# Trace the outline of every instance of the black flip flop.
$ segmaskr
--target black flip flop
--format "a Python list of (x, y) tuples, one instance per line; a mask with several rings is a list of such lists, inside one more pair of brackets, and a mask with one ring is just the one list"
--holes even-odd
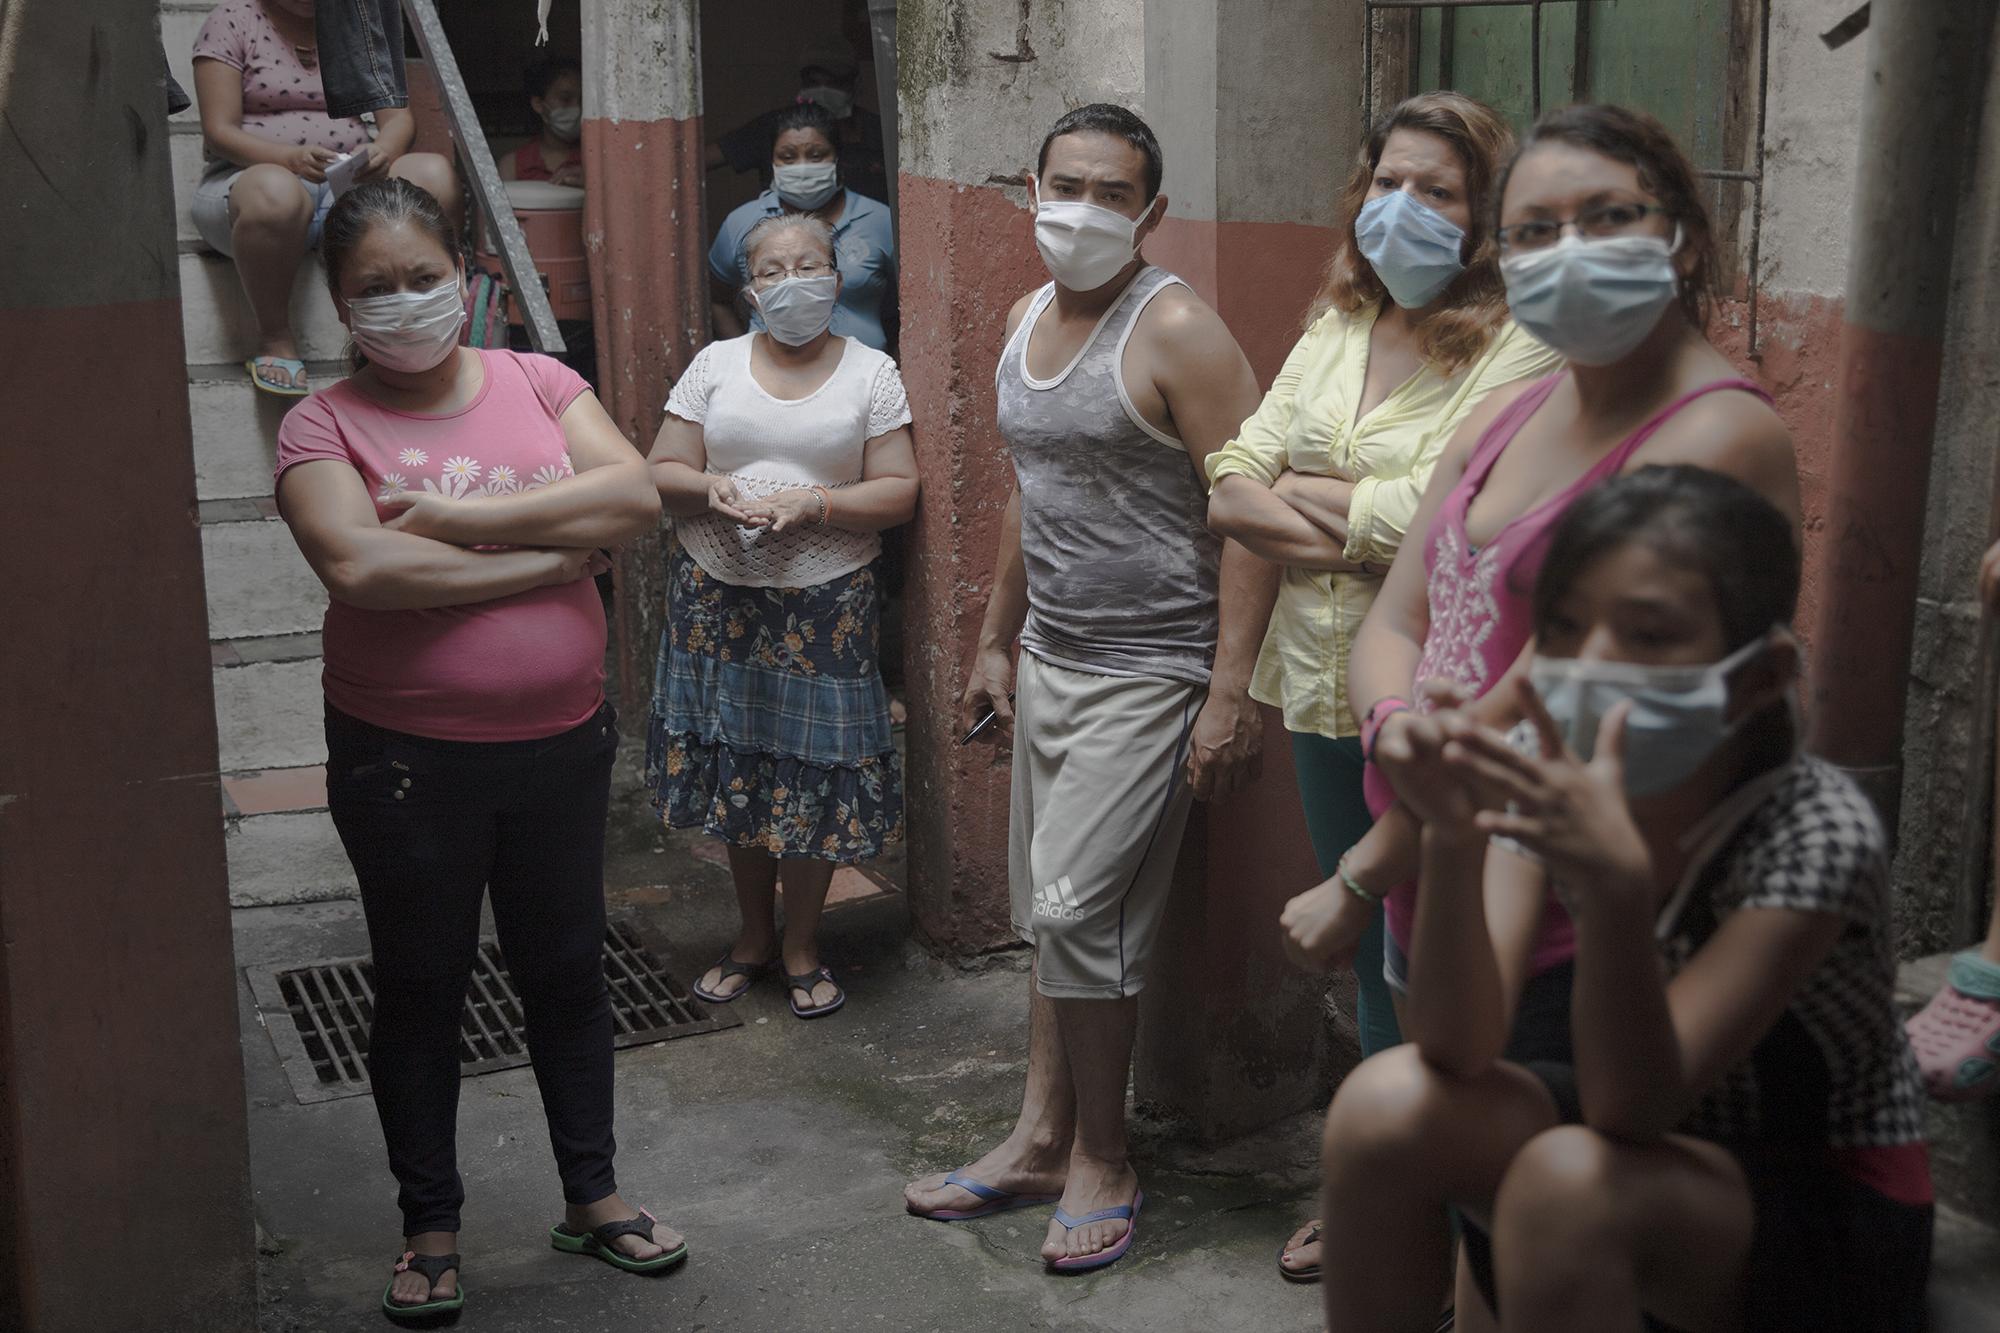
[(575, 1230), (560, 1222), (550, 1229), (551, 1246), (559, 1251), (596, 1257), (626, 1272), (648, 1274), (674, 1267), (687, 1259), (690, 1250), (685, 1239), (677, 1248), (644, 1260), (632, 1258), (616, 1248), (613, 1242), (623, 1235), (634, 1235), (651, 1242), (656, 1220), (648, 1211), (641, 1209), (637, 1217), (607, 1223), (585, 1232)]
[(720, 967), (717, 985), (735, 975), (747, 978), (744, 984), (728, 994), (714, 993), (703, 988), (698, 980), (689, 988), (694, 997), (706, 1003), (720, 1005), (734, 1002), (750, 990), (757, 980), (773, 969), (776, 964), (775, 959), (759, 964), (742, 963), (733, 959), (727, 949), (712, 967)]
[[(1315, 1264), (1308, 1267), (1294, 1269), (1283, 1263), (1284, 1255), (1290, 1251), (1281, 1245), (1277, 1265), (1281, 1275), (1288, 1281), (1301, 1284), (1318, 1283), (1321, 1279), (1321, 1265)], [(1314, 1223), (1299, 1244), (1304, 1245), (1322, 1241), (1323, 1237), (1319, 1223)]]
[[(784, 974), (788, 987), (787, 995), (791, 1010), (796, 1017), (807, 1020), (823, 1017), (836, 1011), (844, 1005), (846, 997), (829, 968), (823, 965), (812, 971), (799, 974)], [(815, 986), (822, 981), (833, 984), (837, 993), (834, 999), (823, 1005), (801, 1007), (791, 995), (794, 990), (803, 991), (810, 1001)]]
[[(392, 1299), (394, 1277), (384, 1288), (382, 1303), (384, 1310), (391, 1318), (402, 1320), (429, 1321), (461, 1311), (465, 1300), (465, 1290), (461, 1282), (454, 1283), (453, 1295), (416, 1304), (399, 1303)], [(395, 1263), (395, 1273), (414, 1271), (424, 1277), (434, 1290), (444, 1273), (460, 1268), (460, 1255), (456, 1253), (434, 1256), (405, 1251)]]

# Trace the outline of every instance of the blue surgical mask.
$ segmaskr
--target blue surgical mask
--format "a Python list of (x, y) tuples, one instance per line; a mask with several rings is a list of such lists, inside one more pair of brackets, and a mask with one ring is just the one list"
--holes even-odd
[(810, 212), (823, 206), (832, 199), (839, 188), (837, 163), (829, 161), (774, 165), (773, 189), (781, 201), (795, 208)]
[(1599, 725), (1621, 699), (1633, 701), (1625, 726), (1624, 776), (1627, 794), (1638, 798), (1670, 790), (1691, 777), (1742, 724), (1748, 714), (1730, 721), (1730, 677), (1769, 648), (1770, 639), (1765, 635), (1717, 663), (1693, 667), (1655, 666), (1581, 659), (1532, 658), (1529, 670), (1531, 683), (1572, 751), (1585, 761), (1592, 757)]
[(1466, 234), (1457, 224), (1400, 190), (1366, 202), (1355, 220), (1355, 237), (1360, 250), (1397, 306), (1416, 310), (1431, 303), (1465, 268), (1461, 258)]
[(1681, 238), (1677, 227), (1673, 243), (1652, 234), (1586, 239), (1570, 231), (1553, 246), (1503, 258), (1500, 265), (1512, 318), (1538, 340), (1576, 364), (1596, 367), (1617, 362), (1635, 349), (1658, 324), (1663, 309), (1677, 298), (1681, 284), (1672, 259)]
[(813, 278), (787, 278), (760, 292), (752, 293), (767, 332), (775, 339), (790, 346), (803, 346), (828, 329), (837, 302), (839, 283), (837, 275)]

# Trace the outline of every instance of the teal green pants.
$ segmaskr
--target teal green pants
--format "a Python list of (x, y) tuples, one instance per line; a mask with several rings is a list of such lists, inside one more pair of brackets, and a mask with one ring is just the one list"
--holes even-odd
[[(1300, 796), (1317, 863), (1323, 876), (1332, 876), (1342, 855), (1368, 831), (1373, 821), (1363, 794), (1364, 757), (1359, 738), (1330, 738), (1310, 733), (1290, 733)], [(1401, 1042), (1390, 991), (1383, 974), (1385, 925), (1380, 910), (1361, 940), (1354, 962), (1357, 985), (1357, 1025), (1362, 1055), (1364, 1059)]]

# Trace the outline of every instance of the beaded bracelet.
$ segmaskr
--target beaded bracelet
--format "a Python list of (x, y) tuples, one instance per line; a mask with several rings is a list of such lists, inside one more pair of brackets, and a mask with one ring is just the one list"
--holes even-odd
[(1374, 905), (1380, 905), (1386, 900), (1386, 894), (1376, 894), (1365, 888), (1352, 876), (1347, 867), (1347, 858), (1344, 854), (1337, 864), (1335, 874), (1344, 887), (1355, 896)]
[(815, 493), (819, 503), (819, 508), (816, 523), (823, 525), (828, 523), (830, 516), (830, 496), (825, 486), (813, 485), (810, 489)]

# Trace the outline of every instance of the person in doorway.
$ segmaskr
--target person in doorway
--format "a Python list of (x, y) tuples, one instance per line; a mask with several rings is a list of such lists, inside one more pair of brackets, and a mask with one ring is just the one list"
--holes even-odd
[[(1425, 830), (1408, 1014), (1412, 1044), (1368, 1060), (1338, 1090), (1325, 1130), (1327, 1217), (1356, 1219), (1327, 1258), (1326, 1313), (1333, 1329), (1425, 1327), (1444, 1255), (1433, 1220), (1445, 1202), (1467, 1210), (1480, 1289), (1505, 1329), (1584, 1333), (1616, 1328), (1913, 1333), (1924, 1326), (1932, 1215), (1920, 1080), (1893, 1003), (1896, 963), (1884, 833), (1866, 796), (1834, 766), (1799, 752), (1793, 696), (1799, 649), (1789, 630), (1800, 578), (1794, 519), (1736, 480), (1686, 465), (1642, 468), (1581, 496), (1555, 527), (1533, 591), (1534, 658), (1510, 689), (1527, 719), (1511, 738), (1444, 708), (1429, 734), (1382, 740), (1380, 754)], [(1553, 893), (1575, 923), (1572, 1057), (1524, 1064), (1502, 1058), (1504, 1016), (1521, 984), (1525, 936)]]
[[(1383, 116), (1364, 142), (1338, 207), (1333, 257), (1302, 336), (1256, 414), (1211, 462), (1210, 528), (1283, 567), (1279, 596), (1253, 681), (1251, 697), (1283, 708), (1308, 827), (1324, 882), (1287, 905), (1285, 926), (1296, 961), (1321, 968), (1351, 955), (1357, 983), (1357, 1024), (1363, 1058), (1399, 1041), (1383, 967), (1381, 912), (1375, 900), (1351, 893), (1337, 876), (1341, 859), (1373, 822), (1363, 792), (1363, 759), (1345, 676), (1353, 638), (1411, 522), (1435, 463), (1455, 431), (1488, 392), (1553, 370), (1560, 358), (1508, 320), (1492, 231), (1499, 174), (1513, 151), (1513, 135), (1495, 111), (1457, 93), (1437, 92), (1408, 99)], [(1279, 1255), (1282, 1276), (1305, 1282), (1318, 1277), (1318, 1232), (1310, 1225), (1294, 1235)]]
[[(1518, 391), (1490, 394), (1468, 417), (1440, 461), (1410, 528), (1422, 541), (1404, 543), (1355, 641), (1349, 687), (1367, 754), (1433, 726), (1417, 685), (1439, 679), (1461, 691), (1480, 720), (1499, 726), (1517, 721), (1515, 694), (1497, 685), (1520, 670), (1533, 633), (1528, 598), (1554, 522), (1591, 487), (1649, 463), (1686, 463), (1731, 474), (1798, 522), (1798, 486), (1789, 435), (1761, 389), (1741, 377), (1705, 337), (1716, 244), (1694, 170), (1666, 130), (1643, 112), (1590, 104), (1550, 112), (1536, 123), (1501, 181), (1500, 269), (1514, 320), (1566, 359), (1566, 369)], [(1379, 820), (1348, 854), (1343, 879), (1356, 893), (1386, 899), (1385, 977), (1396, 996), (1407, 996), (1419, 845), (1415, 820), (1371, 764), (1369, 801)], [(1559, 904), (1551, 902), (1517, 925), (1519, 994), (1510, 997), (1501, 1037), (1512, 1060), (1567, 1059), (1572, 927)], [(1323, 1267), (1373, 1220), (1365, 1211), (1323, 1221)]]
[(904, 1193), (910, 1213), (948, 1222), (1035, 1203), (1058, 1203), (1040, 1254), (1052, 1272), (1099, 1269), (1129, 1252), (1144, 1195), (1128, 1154), (1124, 1107), (1138, 1004), (1192, 798), (1224, 797), (1256, 773), (1262, 728), (1247, 682), (1276, 592), (1276, 568), (1206, 531), (1203, 465), (1257, 407), (1257, 383), (1243, 354), (1217, 314), (1139, 251), (1165, 214), (1161, 151), (1150, 127), (1126, 108), (1095, 103), (1066, 114), (1045, 137), (1030, 184), (1036, 244), (1054, 280), (1014, 304), (997, 373), (999, 426), (1010, 447), (1018, 483), (1006, 507), (992, 586), (962, 702), (962, 726), (1013, 744), (1009, 871), (1014, 930), (1034, 947), (1027, 1083), (1020, 1118), (1007, 1139), (964, 1169), (915, 1180)]
[(536, 136), (503, 156), (498, 164), (501, 179), (545, 181), (555, 185), (581, 188), (584, 183), (584, 167), (580, 144), (582, 128), (582, 73), (579, 63), (565, 58), (551, 57), (536, 61), (524, 74), (524, 88), (539, 131)]
[[(760, 314), (761, 330), (704, 347), (675, 385), (648, 462), (677, 539), (668, 559), (668, 606), (656, 677), (647, 764), (658, 811), (669, 827), (694, 827), (725, 841), (742, 919), (737, 939), (693, 987), (709, 1003), (733, 1002), (775, 964), (781, 964), (793, 1014), (811, 1020), (841, 1008), (845, 993), (818, 954), (817, 927), (835, 866), (871, 860), (904, 834), (901, 771), (878, 662), (880, 533), (913, 517), (919, 490), (903, 382), (890, 358), (832, 329), (842, 284), (833, 230), (818, 218), (800, 211), (762, 219), (744, 237), (749, 292)], [(785, 918), (780, 935), (773, 897), (782, 878)]]
[(405, 107), (378, 109), (374, 138), (359, 117), (330, 118), (319, 82), (313, 0), (225, 0), (211, 11), (194, 44), (194, 82), (208, 162), (190, 203), (193, 221), (205, 244), (234, 260), (257, 325), (257, 351), (244, 365), (257, 389), (282, 396), (303, 397), (311, 389), (289, 314), (295, 276), (306, 252), (317, 244), (334, 194), (326, 170), (342, 157), (364, 152), (363, 181), (394, 177), (410, 181), (437, 197), (455, 234), (462, 219), (461, 191), (454, 168), (442, 155), (407, 152), (415, 134), (415, 119)]
[(800, 88), (790, 105), (767, 112), (722, 136), (706, 148), (706, 165), (710, 171), (726, 165), (738, 173), (757, 171), (768, 183), (772, 176), (774, 143), (781, 132), (779, 121), (793, 105), (813, 104), (828, 113), (841, 179), (851, 188), (872, 199), (887, 200), (889, 189), (881, 118), (856, 102), (861, 69), (853, 49), (844, 39), (837, 39), (811, 44), (800, 54)]
[(601, 960), (606, 926), (602, 853), (617, 725), (603, 692), (606, 621), (590, 575), (605, 562), (601, 552), (651, 529), (660, 511), (643, 463), (578, 376), (547, 357), (459, 346), (465, 287), (456, 235), (432, 194), (394, 178), (358, 185), (328, 213), (323, 244), (329, 288), (358, 349), (352, 375), (291, 411), (279, 432), (275, 494), (302, 552), (331, 595), (324, 627), (328, 806), (357, 878), (371, 943), (375, 996), (368, 1066), (403, 1216), (404, 1245), (382, 1303), (391, 1316), (440, 1315), (463, 1304), (456, 1240), (464, 1191), (455, 1160), (460, 1024), (488, 887), (500, 944), (519, 993), (566, 1206), (551, 1243), (637, 1272), (666, 1269), (686, 1257), (684, 1238), (620, 1198), (614, 1178), (612, 1013)]
[[(1996, 894), (1988, 930), (1981, 944), (1956, 954), (1951, 960), (1945, 984), (1906, 1026), (1930, 1095), (1946, 1101), (1976, 1100), (2000, 1094), (2000, 894)], [(2000, 615), (2000, 543), (1996, 543), (1984, 554), (1979, 574), (1979, 591), (1987, 616)]]
[(758, 305), (751, 301), (747, 323), (738, 307), (751, 278), (746, 238), (763, 220), (784, 216), (814, 217), (830, 229), (841, 282), (831, 330), (836, 338), (852, 336), (878, 352), (892, 348), (885, 320), (885, 301), (894, 295), (896, 280), (895, 240), (888, 208), (877, 199), (857, 192), (844, 182), (836, 151), (836, 130), (825, 110), (815, 104), (800, 104), (781, 113), (775, 120), (772, 187), (727, 215), (709, 252), (713, 324), (718, 338), (729, 339), (765, 328)]

